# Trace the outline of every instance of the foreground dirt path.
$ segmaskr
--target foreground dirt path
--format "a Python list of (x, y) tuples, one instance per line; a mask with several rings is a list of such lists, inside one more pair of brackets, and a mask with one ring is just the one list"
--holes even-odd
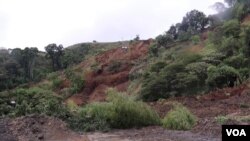
[(220, 141), (220, 138), (218, 137), (205, 136), (190, 132), (191, 131), (180, 131), (164, 130), (163, 128), (159, 127), (148, 127), (146, 128), (139, 129), (121, 130), (113, 131), (109, 133), (101, 133), (99, 132), (85, 134), (90, 141)]
[(188, 131), (178, 131), (166, 130), (160, 127), (148, 127), (140, 129), (117, 130), (113, 130), (109, 132), (105, 133), (97, 132), (80, 134), (72, 131), (66, 128), (64, 123), (54, 118), (47, 117), (27, 116), (29, 117), (24, 117), (13, 120), (9, 119), (0, 119), (0, 141), (218, 141), (221, 139), (218, 137), (214, 137), (210, 136), (202, 135)]

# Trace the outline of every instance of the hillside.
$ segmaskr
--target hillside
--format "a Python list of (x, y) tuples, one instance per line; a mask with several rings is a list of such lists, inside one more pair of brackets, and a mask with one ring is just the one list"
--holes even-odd
[(165, 140), (174, 141), (217, 141), (221, 139), (221, 125), (227, 124), (250, 125), (250, 28), (250, 2), (237, 1), (218, 14), (207, 16), (202, 12), (195, 10), (188, 12), (180, 23), (173, 25), (165, 32), (154, 39), (142, 40), (136, 38), (130, 41), (106, 43), (80, 43), (65, 48), (61, 45), (51, 44), (45, 47), (46, 54), (38, 52), (37, 48), (14, 49), (14, 51), (0, 50), (0, 136), (0, 140), (38, 141), (43, 140), (49, 141), (54, 140), (87, 141), (126, 140), (161, 141)]

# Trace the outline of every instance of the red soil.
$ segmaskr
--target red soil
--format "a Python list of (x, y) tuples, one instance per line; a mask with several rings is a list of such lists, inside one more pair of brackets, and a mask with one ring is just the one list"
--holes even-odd
[[(105, 101), (106, 96), (104, 92), (108, 89), (106, 88), (112, 87), (117, 88), (118, 91), (126, 91), (127, 88), (129, 84), (129, 73), (133, 67), (133, 63), (137, 61), (137, 60), (146, 56), (148, 52), (148, 48), (152, 41), (153, 40), (144, 40), (146, 41), (141, 41), (129, 45), (127, 51), (126, 49), (122, 49), (121, 47), (109, 50), (103, 53), (96, 56), (95, 60), (98, 64), (98, 66), (99, 70), (95, 72), (92, 71), (86, 74), (85, 79), (86, 79), (85, 86), (84, 90), (79, 94), (73, 96), (68, 99), (70, 99), (77, 103), (75, 104), (81, 105), (87, 102), (100, 101)], [(110, 67), (115, 63), (113, 62), (119, 62), (120, 66), (117, 69), (117, 71), (110, 71)], [(89, 64), (87, 60), (81, 64), (81, 67), (85, 67), (86, 64)]]

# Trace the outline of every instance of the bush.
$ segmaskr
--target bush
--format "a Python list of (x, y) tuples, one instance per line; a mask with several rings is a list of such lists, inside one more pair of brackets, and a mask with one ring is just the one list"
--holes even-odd
[(52, 80), (52, 85), (53, 89), (57, 89), (58, 88), (63, 84), (63, 80), (60, 78), (56, 78)]
[(69, 79), (71, 82), (71, 86), (70, 90), (72, 94), (78, 93), (79, 92), (84, 88), (85, 80), (80, 76), (75, 73), (70, 69), (66, 69), (66, 71), (64, 72), (68, 80)]
[(71, 80), (71, 84), (72, 82), (71, 87), (71, 93), (74, 94), (80, 92), (83, 88), (85, 83), (84, 79), (83, 79), (80, 77), (73, 77), (75, 78)]
[(229, 38), (223, 38), (221, 46), (219, 47), (219, 51), (223, 53), (227, 56), (231, 56), (238, 53), (239, 49), (241, 46), (241, 44), (239, 40), (238, 39), (231, 37), (227, 37)]
[(96, 103), (90, 104), (82, 108), (79, 113), (80, 113), (78, 117), (71, 121), (71, 126), (79, 130), (89, 131), (100, 130), (104, 131), (109, 129), (112, 128), (119, 128), (117, 129), (128, 128), (139, 127), (151, 125), (159, 125), (160, 123), (160, 119), (157, 113), (154, 111), (148, 106), (142, 102), (132, 100), (129, 97), (119, 93), (112, 89), (111, 89), (107, 91), (108, 97), (108, 102), (100, 103)]
[(121, 66), (122, 66), (122, 62), (118, 61), (113, 61), (108, 67), (108, 71), (112, 72), (113, 73), (118, 72)]
[(248, 68), (241, 68), (240, 70), (239, 68), (239, 73), (242, 81), (243, 81), (247, 80), (250, 76), (250, 69)]
[(209, 68), (208, 71), (208, 79), (206, 81), (209, 87), (212, 88), (221, 88), (227, 86), (227, 87), (231, 87), (235, 86), (237, 82), (240, 78), (239, 72), (235, 69), (231, 67), (227, 66), (224, 65), (224, 66), (215, 67), (215, 66)]
[[(5, 115), (10, 116), (23, 116), (31, 114), (44, 114), (46, 115), (58, 117), (63, 119), (67, 118), (67, 109), (62, 105), (61, 101), (62, 100), (57, 97), (55, 97), (51, 91), (42, 89), (41, 88), (33, 87), (35, 88), (25, 89), (17, 89), (14, 91), (5, 95), (3, 100), (0, 104), (2, 108), (0, 117), (1, 116)], [(12, 105), (10, 104), (10, 100), (14, 100), (16, 103), (16, 105)]]
[[(155, 101), (161, 98), (169, 98), (169, 97), (185, 95), (194, 94), (201, 90), (200, 80), (199, 75), (205, 75), (206, 78), (206, 74), (200, 74), (192, 72), (185, 68), (189, 63), (193, 63), (199, 60), (201, 57), (200, 55), (192, 54), (187, 54), (178, 58), (177, 61), (164, 66), (164, 63), (157, 63), (152, 66), (150, 71), (146, 72), (144, 75), (144, 79), (142, 83), (142, 89), (140, 93), (140, 98), (146, 101)], [(204, 81), (203, 84), (205, 83)]]
[(57, 78), (59, 76), (58, 72), (51, 72), (53, 73), (49, 73), (47, 76), (48, 81), (49, 80), (53, 80)]
[(115, 128), (126, 128), (139, 127), (152, 125), (156, 125), (160, 124), (160, 119), (157, 113), (150, 107), (144, 103), (139, 101), (135, 101), (131, 99), (127, 96), (120, 94), (115, 91), (111, 89), (107, 91), (108, 95), (108, 101), (109, 101), (113, 104), (112, 106), (115, 114), (112, 120), (111, 121), (111, 126)]
[(155, 72), (159, 73), (161, 70), (162, 69), (166, 66), (167, 66), (167, 63), (165, 62), (158, 61), (160, 62), (156, 62), (156, 63), (152, 65), (150, 70), (151, 72)]
[(237, 69), (243, 68), (248, 65), (243, 55), (236, 55), (238, 56), (233, 56), (229, 58), (226, 58), (224, 61), (224, 63), (228, 65)]
[(106, 131), (110, 129), (110, 123), (109, 123), (112, 118), (114, 113), (113, 114), (112, 105), (109, 103), (92, 103), (80, 109), (76, 115), (69, 121), (71, 128), (72, 128), (76, 130), (85, 131), (96, 131), (94, 130)]
[(200, 38), (199, 35), (195, 35), (194, 37), (193, 35), (191, 39), (193, 44), (196, 45), (200, 42)]
[(175, 105), (174, 109), (169, 112), (164, 118), (162, 122), (164, 128), (172, 129), (177, 130), (188, 130), (192, 128), (196, 123), (196, 119), (194, 115), (186, 108), (180, 105)]
[(154, 57), (158, 57), (159, 53), (158, 55), (159, 50), (156, 44), (152, 44), (151, 46), (150, 44), (149, 51), (150, 56)]
[(235, 37), (239, 37), (240, 31), (240, 24), (238, 20), (230, 20), (226, 22), (225, 22), (222, 27), (223, 32), (226, 37), (232, 37), (230, 36)]
[(205, 81), (207, 78), (207, 70), (209, 66), (211, 66), (210, 64), (203, 62), (197, 62), (189, 64), (184, 68), (189, 72), (195, 74), (199, 77), (200, 81), (201, 84), (205, 83)]

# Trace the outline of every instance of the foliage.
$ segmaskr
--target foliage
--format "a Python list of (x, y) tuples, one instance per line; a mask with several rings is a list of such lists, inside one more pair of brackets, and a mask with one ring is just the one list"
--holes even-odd
[(173, 109), (165, 116), (162, 122), (164, 128), (172, 129), (177, 130), (188, 130), (192, 128), (196, 123), (196, 118), (188, 109), (183, 106), (179, 105), (175, 105)]
[(162, 47), (166, 47), (172, 43), (173, 43), (173, 37), (170, 35), (166, 33), (165, 34), (157, 36), (156, 38), (157, 46)]
[(213, 66), (208, 69), (208, 75), (207, 84), (208, 84), (210, 88), (221, 88), (226, 86), (228, 87), (232, 87), (236, 85), (238, 80), (240, 80), (240, 76), (238, 71), (235, 69), (231, 67), (224, 65), (223, 66), (219, 66), (217, 67)]
[(65, 70), (65, 74), (67, 78), (71, 81), (71, 86), (70, 90), (71, 88), (71, 93), (74, 94), (80, 92), (84, 87), (85, 82), (84, 78), (83, 78), (79, 75), (74, 72), (70, 69), (69, 68)]
[(208, 23), (208, 19), (207, 19), (205, 14), (204, 13), (197, 10), (191, 10), (193, 11), (188, 12), (184, 18), (183, 18), (180, 28), (180, 30), (185, 31), (185, 32), (190, 31), (192, 35), (196, 34), (200, 32), (204, 31), (205, 27)]
[(229, 66), (234, 67), (232, 68), (238, 69), (243, 68), (248, 66), (247, 60), (246, 59), (243, 55), (239, 54), (239, 55), (228, 57), (230, 58), (226, 58), (223, 62)]
[(240, 24), (238, 20), (230, 20), (226, 22), (225, 22), (222, 27), (223, 33), (225, 37), (229, 37), (231, 36), (235, 38), (239, 37), (240, 31)]
[(91, 131), (96, 130), (107, 130), (111, 128), (126, 128), (139, 127), (151, 125), (159, 125), (160, 121), (159, 117), (156, 112), (155, 112), (148, 106), (142, 102), (132, 100), (132, 99), (111, 89), (107, 91), (108, 95), (108, 102), (100, 103), (93, 103), (86, 106), (81, 109), (80, 112), (79, 116), (77, 120), (71, 121), (73, 127), (79, 130)]
[[(1, 110), (1, 116), (7, 115), (12, 116), (22, 116), (32, 114), (45, 114), (51, 116), (59, 117), (63, 119), (68, 117), (67, 116), (67, 112), (66, 108), (62, 105), (61, 100), (57, 97), (55, 97), (51, 91), (42, 89), (41, 88), (33, 87), (35, 88), (25, 89), (17, 89), (12, 92), (8, 93), (3, 94), (5, 95), (0, 95), (1, 99), (0, 103), (1, 107), (0, 112)], [(11, 104), (10, 101), (15, 101), (16, 103), (15, 105)]]
[(178, 62), (174, 62), (164, 66), (164, 63), (157, 63), (153, 65), (152, 66), (151, 70), (147, 71), (144, 75), (144, 79), (142, 85), (142, 89), (140, 93), (140, 96), (143, 100), (148, 101), (154, 101), (160, 98), (166, 98), (174, 96), (186, 95), (190, 94), (194, 94), (199, 91), (199, 83), (200, 81), (198, 76), (203, 74), (194, 73), (191, 69), (187, 69), (184, 67), (188, 64), (193, 63), (198, 60), (201, 56), (192, 54), (188, 55), (186, 53), (186, 55), (179, 57), (176, 61)]
[(122, 62), (120, 61), (112, 61), (110, 65), (108, 67), (108, 71), (113, 73), (118, 72), (121, 66), (122, 66)]
[(112, 121), (111, 126), (115, 128), (124, 128), (139, 127), (151, 125), (156, 125), (160, 123), (159, 117), (156, 112), (151, 109), (151, 107), (150, 107), (144, 103), (139, 101), (135, 101), (131, 99), (127, 96), (120, 94), (115, 91), (111, 89), (107, 91), (108, 97), (108, 101), (109, 101), (113, 104), (112, 108), (113, 106), (115, 113), (114, 119)]
[(26, 48), (24, 49), (16, 48), (12, 50), (1, 49), (0, 52), (0, 91), (13, 88), (21, 84), (32, 81), (40, 81), (49, 71), (49, 69), (46, 60), (42, 55), (44, 55), (42, 53), (38, 52), (37, 48)]
[(58, 78), (53, 79), (52, 82), (52, 86), (54, 89), (61, 88), (59, 87), (63, 84), (63, 80), (62, 79), (58, 77)]
[(193, 43), (195, 45), (197, 45), (200, 41), (200, 37), (197, 35), (194, 36), (193, 35), (191, 39)]
[(83, 61), (85, 59), (86, 55), (88, 55), (90, 53), (91, 49), (90, 45), (86, 44), (83, 44), (78, 47), (76, 48), (66, 48), (64, 51), (64, 53), (62, 57), (62, 64), (63, 68), (66, 68), (79, 63)]
[(224, 116), (217, 116), (219, 117), (215, 117), (216, 122), (222, 125), (226, 123), (229, 119), (228, 117)]
[(231, 37), (227, 37), (229, 38), (223, 38), (221, 45), (219, 49), (219, 51), (223, 52), (227, 57), (234, 55), (238, 53), (239, 49), (241, 46), (241, 44), (239, 40), (235, 38)]
[(62, 68), (62, 57), (64, 53), (63, 46), (61, 45), (57, 46), (56, 44), (50, 44), (46, 46), (45, 49), (47, 53), (47, 56), (51, 59), (52, 65), (52, 67), (54, 71), (58, 70)]
[(158, 57), (158, 48), (156, 44), (152, 44), (151, 46), (150, 44), (149, 51), (150, 56), (157, 57)]

